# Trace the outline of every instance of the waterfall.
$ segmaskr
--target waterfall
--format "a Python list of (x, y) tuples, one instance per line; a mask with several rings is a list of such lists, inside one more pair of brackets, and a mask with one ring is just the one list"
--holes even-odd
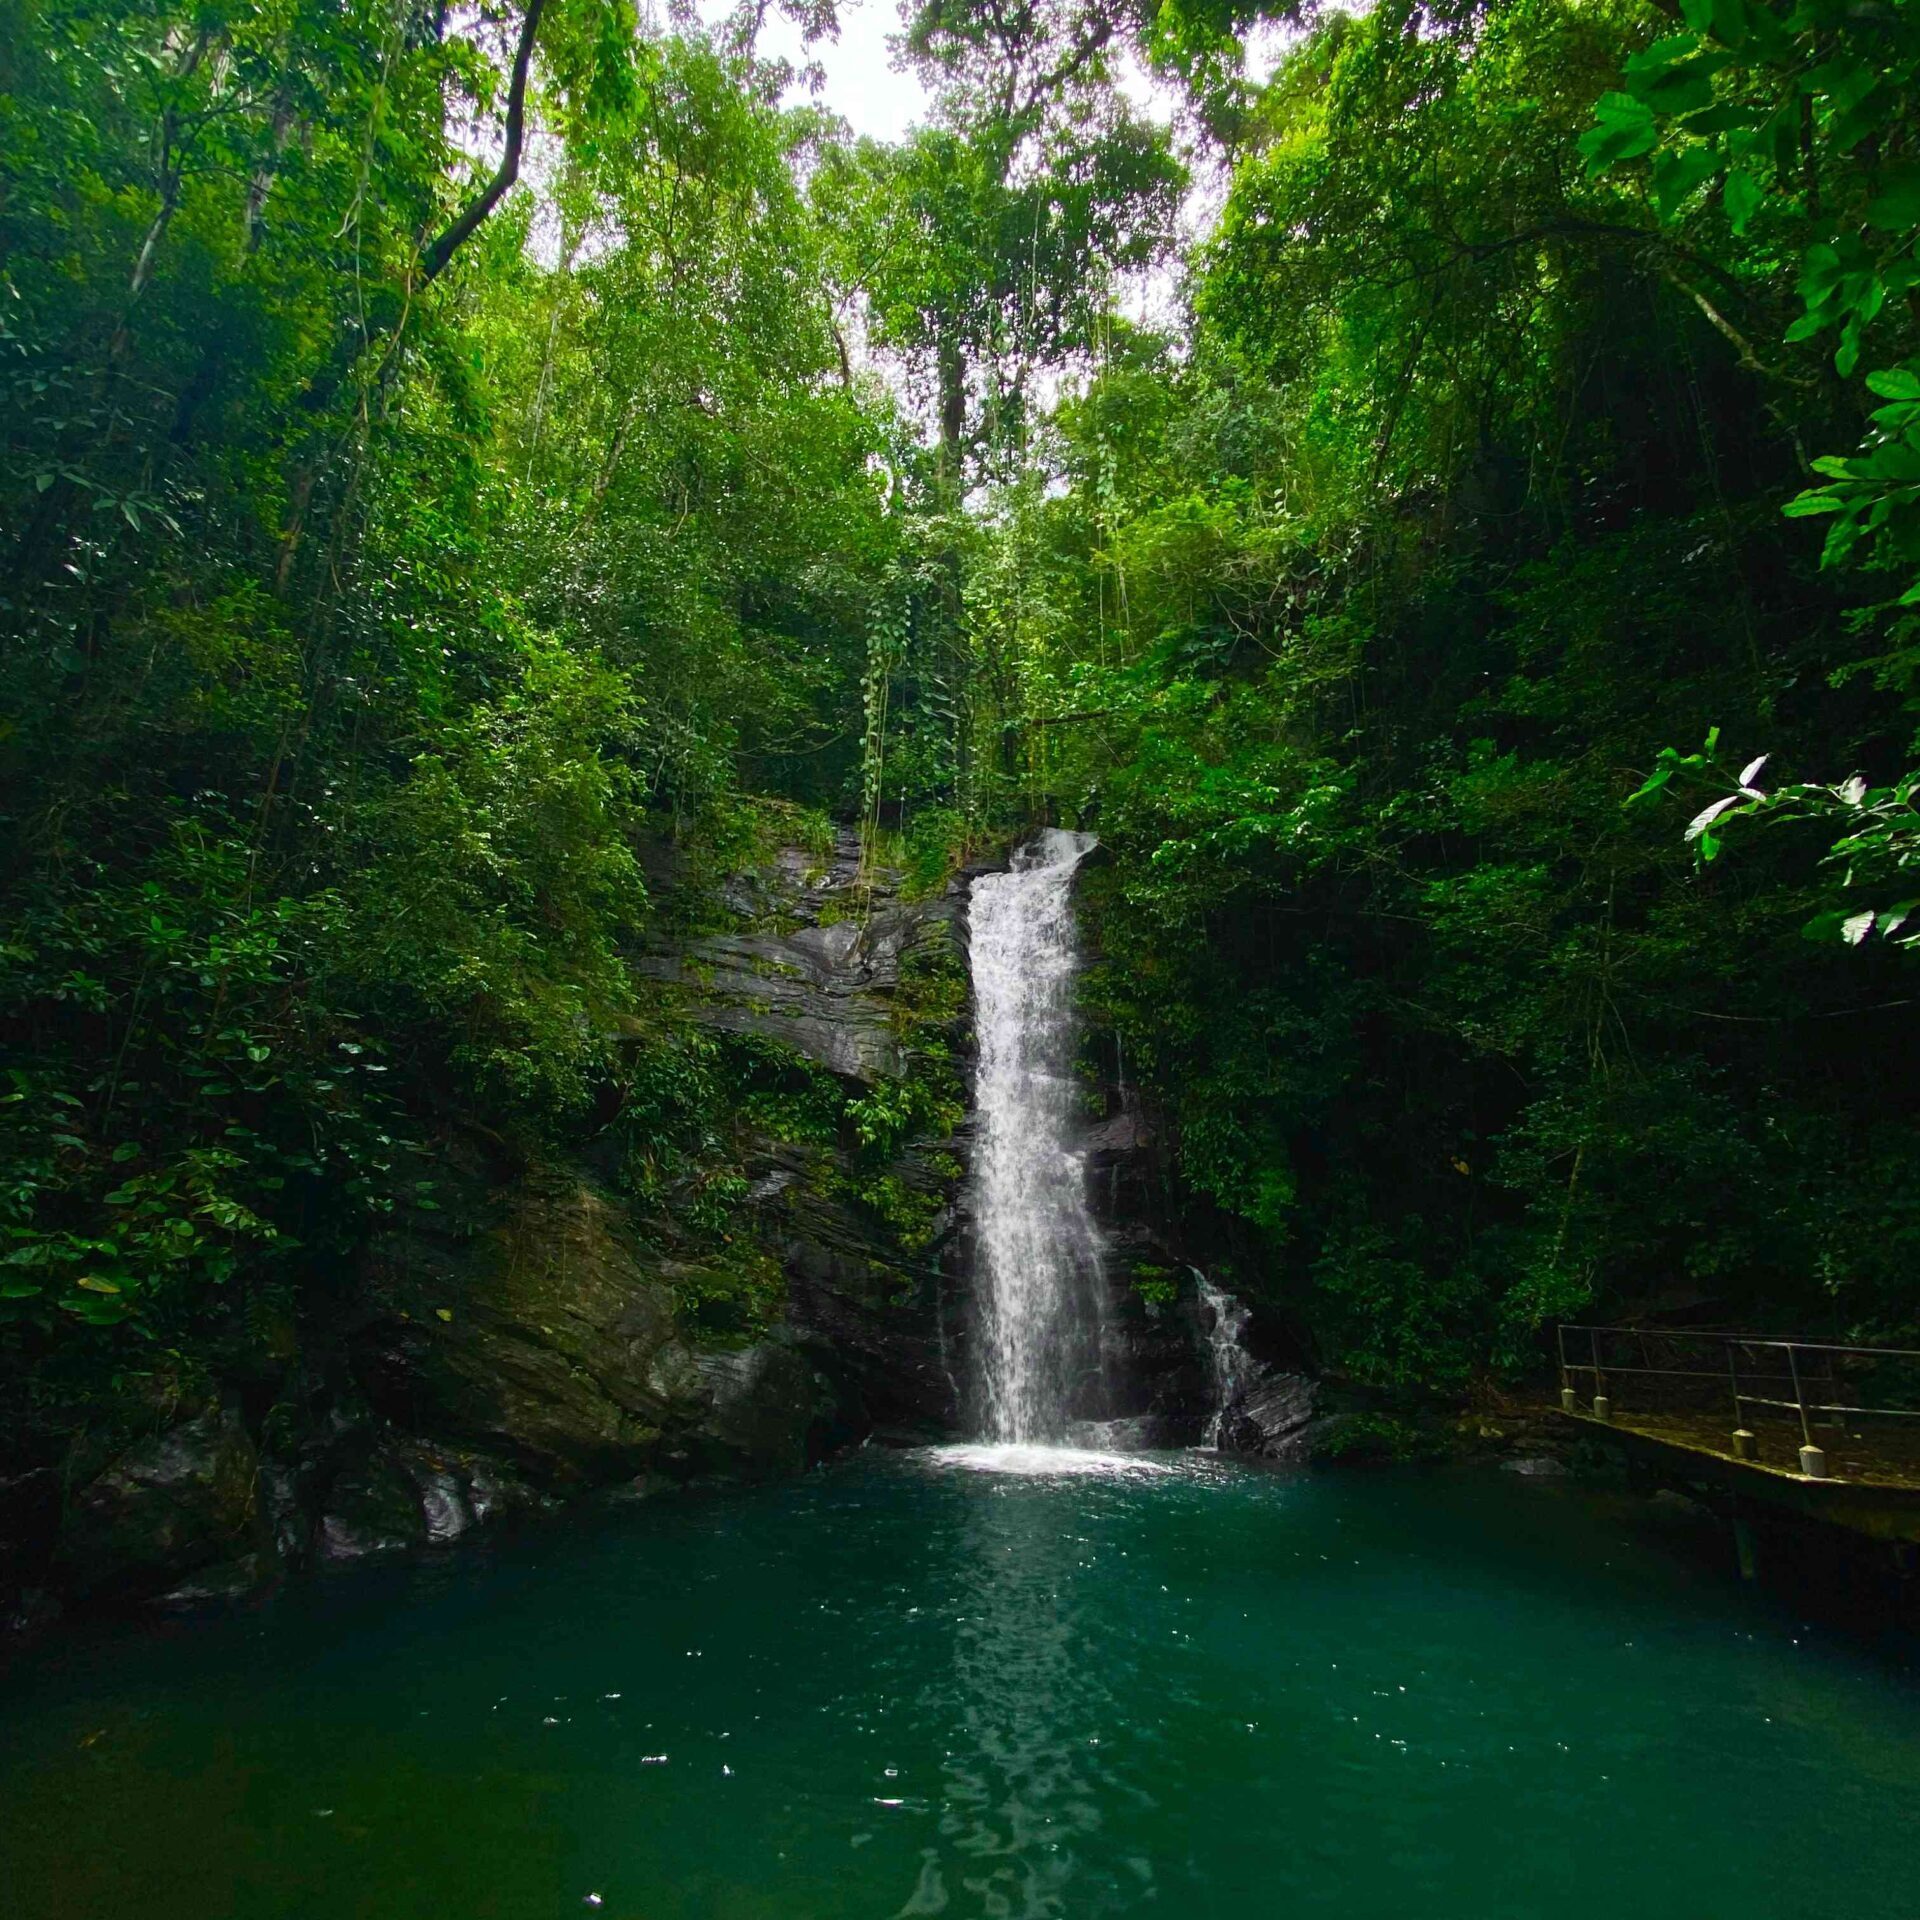
[(1209, 1316), (1209, 1355), (1214, 1405), (1202, 1436), (1202, 1446), (1217, 1450), (1221, 1445), (1229, 1415), (1238, 1409), (1259, 1374), (1259, 1368), (1241, 1344), (1241, 1337), (1251, 1318), (1250, 1310), (1230, 1294), (1215, 1286), (1196, 1270), (1194, 1274), (1200, 1299)]
[(1099, 1238), (1086, 1201), (1084, 1161), (1071, 1144), (1080, 1117), (1074, 1075), (1074, 982), (1079, 966), (1071, 896), (1074, 869), (1095, 843), (1091, 836), (1048, 829), (1015, 853), (1011, 872), (977, 878), (972, 888), (969, 921), (979, 1054), (975, 1095), (981, 1135), (976, 1177), (981, 1273), (981, 1375), (986, 1433), (995, 1442), (1027, 1443), (1061, 1439), (1073, 1414), (1097, 1410), (1103, 1307)]

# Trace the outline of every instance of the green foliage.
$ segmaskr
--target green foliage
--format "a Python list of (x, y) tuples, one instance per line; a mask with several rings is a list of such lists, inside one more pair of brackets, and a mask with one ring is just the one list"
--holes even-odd
[[(581, 1149), (610, 1123), (626, 1182), (712, 1238), (738, 1209), (713, 1121), (714, 1052), (667, 1020), (627, 960), (661, 926), (642, 854), (674, 877), (677, 915), (764, 849), (771, 814), (822, 851), (855, 755), (841, 744), (860, 671), (859, 633), (892, 566), (898, 536), (879, 468), (899, 439), (887, 405), (840, 382), (821, 228), (796, 180), (830, 134), (773, 104), (771, 74), (695, 33), (644, 33), (621, 0), (545, 9), (427, 17), (359, 4), (327, 9), (61, 2), (5, 6), (0, 199), (0, 1027), (10, 1074), (0, 1105), (0, 1356), (12, 1416), (57, 1430), (86, 1399), (178, 1352), (188, 1365), (244, 1326), (248, 1301), (332, 1287), (357, 1241), (397, 1205), (430, 1205), (407, 1153), (453, 1107), (504, 1136)], [(518, 46), (531, 45), (530, 122), (546, 142), (542, 189), (490, 196), (467, 151), (505, 151), (509, 81)]]
[(1173, 1269), (1152, 1265), (1144, 1265), (1135, 1269), (1131, 1277), (1131, 1286), (1137, 1297), (1148, 1306), (1160, 1307), (1174, 1304), (1180, 1295), (1180, 1281)]
[[(1626, 92), (1606, 95), (1581, 146), (1593, 173), (1648, 156), (1652, 196), (1662, 222), (1672, 223), (1711, 185), (1729, 231), (1733, 270), (1778, 279), (1782, 261), (1796, 261), (1801, 310), (1782, 335), (1786, 348), (1833, 339), (1832, 371), (1850, 381), (1871, 354), (1859, 385), (1884, 404), (1867, 409), (1865, 440), (1852, 455), (1822, 455), (1810, 463), (1822, 480), (1782, 506), (1788, 517), (1828, 519), (1822, 563), (1896, 572), (1903, 588), (1892, 605), (1869, 611), (1858, 624), (1884, 630), (1886, 651), (1867, 664), (1884, 685), (1912, 688), (1920, 579), (1920, 335), (1912, 299), (1920, 284), (1920, 149), (1914, 132), (1920, 100), (1920, 30), (1909, 12), (1804, 0), (1777, 9), (1752, 0), (1684, 0), (1685, 32), (1666, 36), (1626, 60)], [(1872, 885), (1913, 860), (1913, 773), (1872, 790), (1860, 776), (1837, 786), (1795, 781), (1765, 795), (1750, 784), (1765, 755), (1725, 795), (1697, 815), (1687, 835), (1710, 861), (1734, 822), (1822, 819), (1838, 836), (1825, 858), (1846, 888)], [(1896, 931), (1912, 908), (1906, 902), (1866, 905), (1846, 895), (1817, 925), (1856, 945), (1872, 930)], [(1666, 753), (1639, 800), (1676, 771), (1710, 767), (1712, 742), (1703, 757)], [(1762, 364), (1742, 341), (1746, 361), (1769, 379), (1811, 389), (1816, 375)]]
[[(1902, 687), (1900, 633), (1862, 670), (1857, 636), (1884, 618), (1780, 529), (1799, 482), (1795, 447), (1847, 429), (1848, 396), (1808, 344), (1771, 349), (1806, 303), (1873, 294), (1794, 284), (1794, 249), (1849, 221), (1896, 280), (1906, 256), (1855, 170), (1905, 161), (1904, 54), (1876, 55), (1878, 132), (1844, 148), (1837, 75), (1802, 84), (1823, 200), (1783, 179), (1755, 209), (1721, 180), (1765, 62), (1701, 40), (1660, 48), (1649, 9), (1507, 0), (1449, 10), (1389, 3), (1309, 32), (1240, 109), (1230, 196), (1192, 284), (1197, 323), (1177, 353), (1119, 332), (1058, 410), (1046, 457), (1066, 488), (1007, 488), (986, 515), (976, 630), (1014, 660), (1024, 776), (1039, 802), (1096, 827), (1114, 862), (1085, 892), (1102, 961), (1085, 994), (1172, 1131), (1187, 1211), (1329, 1365), (1385, 1390), (1464, 1389), (1481, 1370), (1531, 1365), (1541, 1324), (1597, 1307), (1902, 1328), (1876, 1235), (1902, 1245), (1909, 1227), (1886, 1156), (1914, 1106), (1902, 1069), (1905, 1001), (1867, 938), (1851, 958), (1799, 937), (1825, 901), (1806, 853), (1823, 805), (1849, 809), (1845, 870), (1901, 936), (1911, 782), (1754, 790), (1705, 822), (1692, 850), (1763, 801), (1783, 818), (1777, 846), (1736, 874), (1702, 863), (1634, 793), (1661, 738), (1766, 737), (1784, 762), (1886, 754), (1887, 713), (1870, 695)], [(1863, 326), (1903, 366), (1909, 316), (1891, 297)], [(1877, 11), (1834, 26), (1841, 40), (1908, 31)], [(1877, 377), (1876, 398), (1902, 407), (1898, 372)]]
[(763, 1252), (740, 1247), (718, 1262), (677, 1269), (674, 1277), (678, 1318), (683, 1328), (707, 1346), (740, 1347), (762, 1338), (778, 1317), (786, 1298), (786, 1277), (779, 1264)]
[[(916, 7), (903, 46), (937, 96), (930, 124), (894, 147), (852, 142), (737, 40), (643, 27), (621, 1), (429, 17), (379, 8), (0, 0), (0, 1040), (0, 1349), (11, 1419), (55, 1434), (121, 1380), (197, 1380), (256, 1324), (295, 1322), (382, 1217), (436, 1204), (415, 1150), (456, 1109), (502, 1140), (598, 1157), (687, 1264), (688, 1326), (726, 1340), (766, 1325), (779, 1289), (738, 1230), (757, 1140), (831, 1176), (909, 1249), (932, 1232), (962, 1094), (951, 1039), (965, 995), (952, 955), (908, 954), (894, 1008), (904, 1077), (855, 1090), (779, 1049), (693, 1031), (630, 963), (639, 947), (713, 926), (725, 891), (782, 843), (831, 858), (836, 815), (918, 896), (1041, 818), (1094, 826), (1110, 856), (1083, 891), (1099, 955), (1084, 1000), (1166, 1126), (1187, 1223), (1336, 1369), (1395, 1393), (1527, 1364), (1541, 1323), (1591, 1306), (1909, 1329), (1915, 1084), (1900, 948), (1920, 937), (1911, 747), (1920, 501), (1919, 30), (1910, 9), (1814, 0), (1465, 0), (1456, 4)], [(1164, 330), (1119, 310), (1172, 255), (1187, 133), (1215, 139), (1227, 194)], [(489, 187), (524, 46), (540, 182)], [(1190, 90), (1177, 136), (1127, 103), (1127, 44)], [(1740, 770), (1656, 746), (1713, 729), (1768, 749)], [(1261, 19), (1297, 28), (1268, 81), (1247, 81), (1242, 38)]]
[(1357, 1413), (1342, 1417), (1315, 1445), (1314, 1458), (1327, 1461), (1401, 1464), (1435, 1457), (1445, 1451), (1444, 1443), (1434, 1433), (1391, 1415), (1380, 1413)]

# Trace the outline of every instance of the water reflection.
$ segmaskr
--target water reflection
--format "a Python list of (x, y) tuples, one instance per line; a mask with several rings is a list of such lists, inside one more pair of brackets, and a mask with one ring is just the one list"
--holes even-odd
[[(1053, 1449), (943, 1449), (945, 1463), (988, 1471), (959, 1483), (967, 1498), (947, 1575), (951, 1600), (952, 1666), (926, 1689), (920, 1704), (949, 1729), (938, 1849), (930, 1849), (902, 1916), (960, 1912), (1020, 1920), (1104, 1914), (1134, 1903), (1152, 1881), (1152, 1867), (1145, 1855), (1115, 1858), (1119, 1844), (1101, 1831), (1115, 1810), (1152, 1809), (1153, 1797), (1130, 1775), (1124, 1752), (1148, 1730), (1121, 1706), (1131, 1666), (1092, 1656), (1083, 1604), (1088, 1585), (1101, 1577), (1108, 1527), (1102, 1478), (1168, 1470), (1151, 1462)], [(1092, 1482), (1072, 1500), (1064, 1497), (1056, 1476), (1079, 1476)], [(1014, 1452), (1052, 1455), (1023, 1463), (1006, 1457)]]

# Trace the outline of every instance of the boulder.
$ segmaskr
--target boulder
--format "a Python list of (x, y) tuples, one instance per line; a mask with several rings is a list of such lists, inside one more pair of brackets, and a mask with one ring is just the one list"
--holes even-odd
[(796, 1349), (772, 1340), (738, 1349), (703, 1353), (694, 1361), (707, 1409), (690, 1437), (710, 1468), (744, 1478), (799, 1473), (809, 1464), (810, 1439), (817, 1426), (831, 1414), (835, 1399), (818, 1373)]
[(163, 1592), (196, 1570), (241, 1557), (256, 1546), (256, 1455), (238, 1415), (216, 1408), (128, 1449), (71, 1497), (56, 1545), (55, 1562), (66, 1588), (86, 1598), (115, 1592), (133, 1597)]
[[(316, 1540), (319, 1557), (334, 1564), (407, 1550), (424, 1544), (432, 1537), (419, 1487), (400, 1461), (387, 1451), (380, 1450), (337, 1472), (318, 1521)], [(443, 1537), (456, 1537), (472, 1520), (458, 1504), (454, 1511), (464, 1514)]]
[(407, 1431), (445, 1435), (512, 1459), (545, 1480), (602, 1479), (637, 1472), (652, 1459), (688, 1374), (676, 1341), (673, 1293), (640, 1253), (620, 1205), (578, 1179), (535, 1176), (495, 1197), (490, 1219), (472, 1235), (424, 1223), (376, 1242), (368, 1258), (365, 1294), (369, 1313), (350, 1341), (355, 1379), (378, 1414)]
[(1223, 1436), (1222, 1445), (1273, 1460), (1300, 1460), (1309, 1457), (1314, 1439), (1326, 1424), (1316, 1419), (1318, 1383), (1305, 1374), (1262, 1369), (1223, 1425), (1231, 1427), (1231, 1437)]
[(1550, 1479), (1567, 1477), (1569, 1470), (1563, 1462), (1550, 1456), (1528, 1456), (1502, 1461), (1502, 1470), (1527, 1478)]

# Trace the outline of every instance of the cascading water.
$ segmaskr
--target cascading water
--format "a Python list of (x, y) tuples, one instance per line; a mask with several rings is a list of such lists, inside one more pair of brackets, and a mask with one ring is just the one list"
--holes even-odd
[(1202, 1446), (1218, 1450), (1226, 1433), (1228, 1417), (1239, 1408), (1260, 1371), (1240, 1340), (1251, 1318), (1250, 1310), (1231, 1295), (1216, 1286), (1195, 1270), (1194, 1275), (1200, 1300), (1209, 1317), (1209, 1358), (1214, 1405), (1202, 1435)]
[(981, 1135), (976, 1181), (981, 1270), (981, 1380), (985, 1433), (994, 1442), (1031, 1444), (1064, 1438), (1072, 1417), (1098, 1411), (1103, 1307), (1099, 1237), (1086, 1201), (1084, 1163), (1071, 1144), (1079, 1112), (1074, 1073), (1074, 988), (1078, 959), (1071, 895), (1075, 867), (1096, 842), (1089, 835), (1047, 829), (1015, 854), (1011, 872), (980, 877), (972, 888), (969, 917), (979, 1056), (975, 1097)]

